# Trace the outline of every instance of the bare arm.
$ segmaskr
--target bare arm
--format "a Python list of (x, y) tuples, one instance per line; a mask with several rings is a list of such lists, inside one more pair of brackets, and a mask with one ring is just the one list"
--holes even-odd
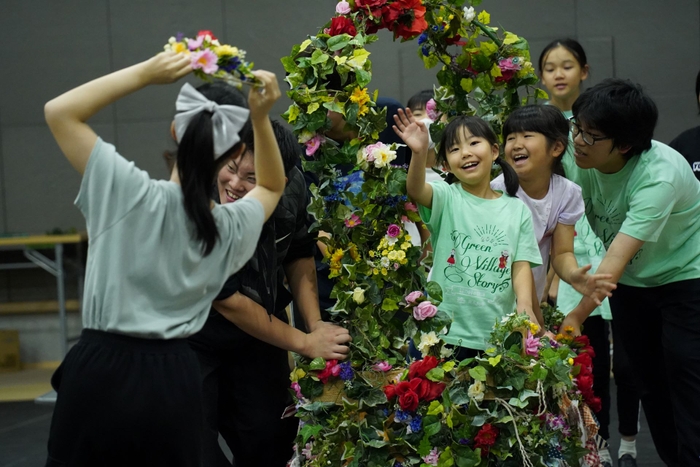
[[(624, 271), (626, 266), (639, 250), (643, 246), (644, 242), (622, 233), (618, 233), (609, 248), (598, 269), (598, 273), (609, 274), (613, 277), (609, 280), (616, 285)], [(576, 307), (566, 317), (561, 326), (573, 326), (575, 333), (580, 333), (580, 326), (590, 314), (598, 305), (590, 298), (591, 297), (584, 296)]]
[(406, 184), (408, 195), (418, 203), (428, 208), (432, 208), (432, 197), (433, 193), (432, 186), (425, 181), (425, 170), (428, 152), (428, 131), (424, 124), (414, 119), (409, 109), (403, 110), (399, 109), (398, 114), (393, 116), (396, 123), (393, 127), (394, 131), (406, 143), (413, 153), (409, 167)]
[(285, 187), (285, 174), (280, 152), (269, 117), (269, 112), (275, 102), (281, 95), (275, 74), (265, 71), (259, 70), (254, 72), (255, 76), (264, 86), (251, 88), (249, 95), (250, 116), (254, 133), (255, 155), (254, 159), (256, 179), (256, 187), (246, 194), (260, 201), (263, 206), (265, 214), (265, 220), (269, 219), (276, 207)]
[(178, 55), (171, 52), (163, 52), (146, 61), (101, 77), (73, 89), (49, 101), (45, 106), (45, 117), (48, 125), (61, 150), (74, 168), (82, 175), (96, 141), (97, 136), (86, 121), (103, 108), (132, 93), (148, 85), (174, 82), (191, 71), (190, 59), (185, 55)]
[(314, 331), (321, 320), (315, 262), (313, 257), (306, 257), (297, 259), (289, 263), (285, 264), (284, 269), (295, 304), (304, 320), (306, 328), (309, 332)]
[(319, 327), (314, 333), (306, 334), (273, 316), (269, 316), (264, 308), (248, 297), (238, 292), (224, 300), (213, 302), (213, 307), (227, 319), (235, 324), (246, 333), (271, 345), (312, 358), (321, 357), (325, 359), (345, 359), (349, 348), (345, 344), (351, 340), (348, 331), (340, 327), (328, 324)]
[(558, 223), (554, 231), (552, 246), (552, 266), (557, 275), (563, 280), (571, 285), (579, 293), (592, 299), (598, 306), (606, 296), (610, 296), (615, 287), (613, 283), (608, 281), (613, 277), (609, 274), (605, 274), (598, 270), (596, 275), (587, 273), (591, 268), (590, 264), (579, 268), (573, 250), (573, 246), (575, 231), (574, 226)]
[(515, 261), (512, 265), (512, 277), (513, 287), (516, 297), (516, 305), (518, 313), (527, 313), (530, 319), (534, 323), (539, 324), (540, 321), (535, 313), (533, 306), (533, 302), (534, 280), (530, 264), (526, 261)]

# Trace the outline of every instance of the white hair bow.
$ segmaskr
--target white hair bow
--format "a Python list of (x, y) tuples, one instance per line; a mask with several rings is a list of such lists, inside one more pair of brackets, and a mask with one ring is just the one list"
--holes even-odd
[(213, 113), (212, 119), (214, 151), (215, 157), (219, 157), (240, 141), (239, 132), (247, 121), (250, 113), (248, 109), (232, 105), (220, 105), (208, 99), (187, 82), (182, 87), (176, 101), (175, 130), (178, 143), (180, 142), (192, 118), (201, 111), (208, 111)]

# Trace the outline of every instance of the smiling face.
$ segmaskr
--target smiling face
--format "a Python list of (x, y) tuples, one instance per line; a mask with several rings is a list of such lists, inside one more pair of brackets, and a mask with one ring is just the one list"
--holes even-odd
[[(604, 139), (595, 141), (593, 145), (589, 145), (584, 141), (581, 133), (578, 133), (573, 141), (575, 161), (578, 167), (585, 169), (596, 169), (603, 173), (615, 173), (622, 169), (626, 164), (626, 160), (623, 155), (630, 148), (620, 149), (614, 145), (613, 139)], [(595, 138), (601, 138), (605, 136), (599, 131), (588, 127), (584, 122), (580, 122), (581, 129)]]
[[(582, 68), (579, 62), (573, 54), (562, 45), (551, 50), (545, 58), (542, 69), (542, 82), (549, 92), (553, 101), (563, 102), (567, 102), (569, 106), (573, 103), (580, 93), (580, 82), (588, 77), (588, 65)], [(570, 108), (562, 110), (569, 110)]]
[(498, 156), (498, 145), (491, 145), (487, 139), (472, 135), (468, 128), (465, 126), (460, 129), (460, 135), (456, 142), (450, 146), (445, 148), (447, 165), (445, 169), (449, 172), (453, 173), (460, 182), (465, 190), (471, 192), (482, 190), (489, 186), (492, 165)]
[(526, 181), (541, 177), (548, 179), (551, 177), (551, 169), (554, 162), (553, 158), (560, 157), (563, 151), (563, 145), (559, 142), (555, 142), (550, 145), (544, 135), (538, 132), (525, 131), (507, 134), (505, 144), (505, 156), (506, 160), (515, 170), (518, 176), (522, 181)]
[(247, 151), (242, 155), (232, 159), (225, 164), (219, 172), (217, 178), (217, 186), (220, 202), (222, 204), (234, 202), (241, 198), (256, 186), (254, 158), (250, 151)]

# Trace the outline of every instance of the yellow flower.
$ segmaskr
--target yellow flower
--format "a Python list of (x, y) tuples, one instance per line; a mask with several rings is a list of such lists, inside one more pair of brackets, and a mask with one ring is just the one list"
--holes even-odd
[(185, 43), (179, 42), (175, 42), (171, 47), (173, 52), (178, 53), (184, 53), (188, 56), (190, 52)]
[(363, 105), (369, 102), (370, 98), (367, 92), (367, 88), (362, 88), (358, 87), (353, 90), (352, 96), (351, 94), (350, 100), (355, 103), (359, 105)]
[(387, 256), (390, 260), (394, 261), (398, 259), (396, 251), (391, 251)]
[(539, 331), (540, 327), (537, 324), (533, 323), (529, 323), (530, 331), (533, 335), (536, 335)]
[(398, 262), (402, 265), (408, 264), (407, 263), (407, 259), (403, 259)]
[(306, 374), (304, 370), (300, 368), (297, 368), (291, 372), (290, 378), (292, 382), (295, 382), (299, 380), (305, 378)]
[(406, 255), (404, 251), (400, 250), (396, 252), (396, 259), (400, 261), (406, 258)]
[(382, 252), (382, 256), (388, 256), (389, 252), (388, 250), (383, 250)]
[(353, 290), (352, 295), (352, 299), (358, 304), (362, 304), (365, 300), (365, 291), (361, 287), (357, 287)]
[(381, 270), (381, 274), (385, 276), (386, 276), (388, 272), (386, 268), (383, 267)]
[(375, 252), (374, 250), (370, 250), (369, 252), (369, 256), (373, 258), (374, 258), (376, 253)]
[(360, 256), (357, 247), (358, 246), (353, 243), (352, 242), (349, 246), (349, 250), (348, 250), (351, 257), (354, 261), (358, 261), (360, 260)]
[(231, 56), (237, 56), (239, 52), (237, 47), (235, 47), (228, 45), (221, 45), (217, 47), (215, 47), (214, 51), (218, 57)]
[(574, 364), (574, 359), (570, 357), (568, 360), (568, 362), (572, 367)]
[(412, 237), (410, 235), (406, 234), (405, 236), (404, 234), (404, 241), (407, 242), (411, 242)]
[(340, 262), (340, 260), (344, 257), (344, 253), (342, 249), (337, 249), (331, 256), (331, 261), (334, 262)]
[(375, 275), (379, 274), (379, 272), (377, 268), (373, 268), (372, 273), (373, 271), (374, 276)]
[(573, 326), (565, 326), (564, 328), (564, 332), (568, 334), (572, 334), (574, 331), (574, 330)]
[(406, 250), (412, 246), (412, 244), (408, 242), (403, 242), (400, 247), (402, 250)]

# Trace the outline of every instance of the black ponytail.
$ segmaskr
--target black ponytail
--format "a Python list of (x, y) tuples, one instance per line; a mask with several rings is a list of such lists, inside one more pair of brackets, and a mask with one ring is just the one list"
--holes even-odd
[(515, 197), (519, 187), (519, 181), (518, 176), (514, 169), (501, 157), (499, 155), (494, 162), (499, 165), (502, 171), (504, 178), (504, 182), (506, 189), (507, 194), (512, 197)]
[[(216, 174), (226, 160), (230, 159), (231, 155), (240, 149), (242, 145), (240, 141), (215, 160), (213, 139), (212, 112), (202, 111), (193, 117), (179, 143), (177, 154), (177, 164), (183, 197), (183, 207), (188, 217), (194, 225), (194, 238), (202, 243), (203, 256), (208, 256), (211, 252), (220, 236), (211, 209), (211, 194)], [(220, 105), (234, 105), (247, 108), (246, 99), (240, 91), (224, 83), (216, 82), (202, 85), (197, 90), (208, 99)], [(243, 135), (251, 129), (249, 120), (240, 131), (238, 135)]]

